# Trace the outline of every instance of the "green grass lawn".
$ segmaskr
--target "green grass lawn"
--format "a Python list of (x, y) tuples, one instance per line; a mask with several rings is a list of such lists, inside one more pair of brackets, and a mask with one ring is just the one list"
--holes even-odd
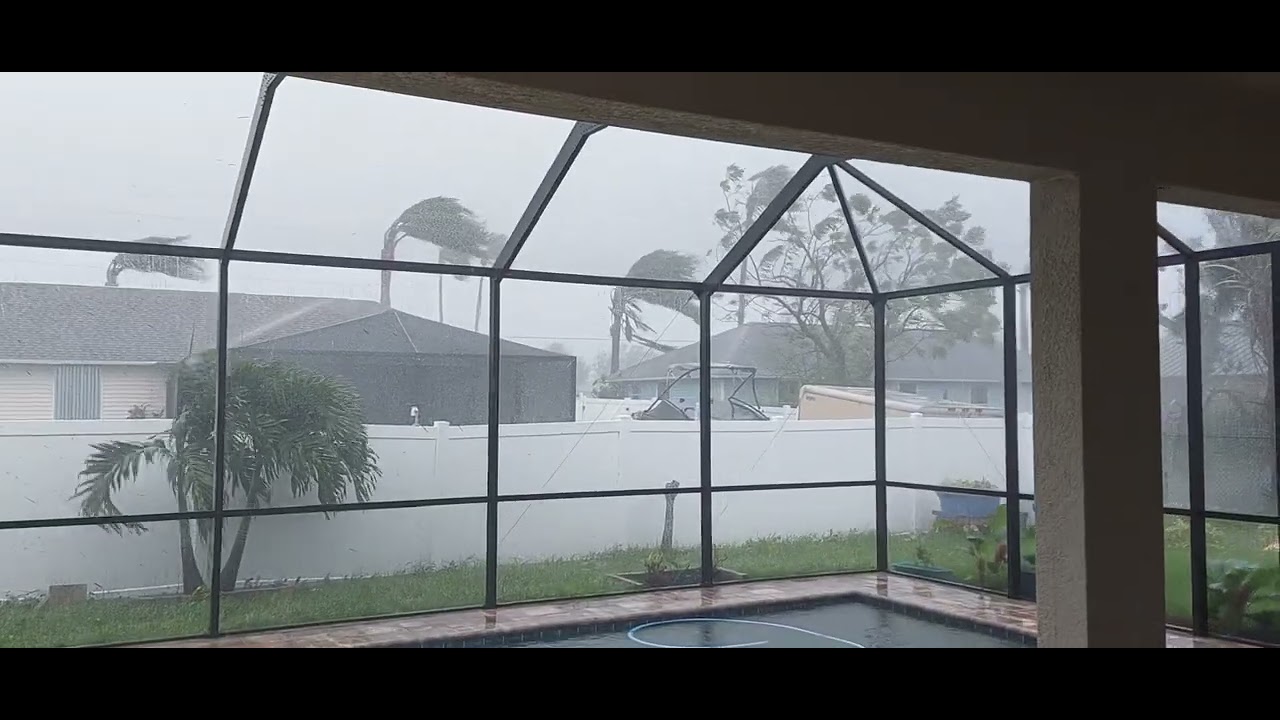
[[(484, 600), (483, 563), (476, 562), (388, 575), (312, 584), (258, 592), (240, 592), (222, 597), (222, 627), (229, 632), (314, 622), (348, 620), (374, 616), (477, 606)], [(191, 599), (98, 599), (60, 607), (43, 607), (33, 603), (0, 603), (0, 647), (66, 646), (152, 640), (206, 632), (209, 615), (208, 598)], [(609, 575), (642, 571), (653, 548), (623, 548), (581, 557), (501, 564), (499, 571), (499, 600), (505, 603), (625, 592), (639, 589)], [(872, 534), (834, 534), (825, 536), (761, 539), (741, 544), (716, 547), (719, 563), (754, 578), (874, 569), (875, 549)], [(697, 549), (681, 548), (672, 553), (672, 560), (679, 566), (698, 567)]]
[[(476, 606), (483, 601), (484, 575), (482, 564), (475, 562), (388, 575), (311, 584), (266, 591), (236, 593), (222, 598), (222, 627), (229, 631)], [(0, 603), (0, 647), (63, 646), (151, 640), (204, 633), (208, 626), (209, 606), (208, 598), (156, 600), (100, 599), (59, 607), (47, 607), (32, 603)], [(792, 538), (773, 537), (715, 547), (718, 565), (744, 573), (750, 579), (874, 569), (875, 537), (868, 532)], [(653, 548), (623, 548), (575, 558), (503, 563), (499, 569), (498, 599), (504, 603), (616, 593), (638, 589), (609, 576), (642, 570)], [(924, 548), (932, 564), (952, 571), (958, 581), (977, 586), (979, 577), (962, 528), (941, 528), (924, 534), (890, 536), (890, 562), (916, 562), (918, 548)], [(1166, 531), (1167, 606), (1171, 620), (1181, 622), (1190, 617), (1190, 575), (1185, 526), (1170, 517)], [(1265, 551), (1266, 539), (1256, 527), (1224, 522), (1210, 530), (1210, 559), (1230, 558), (1262, 563), (1276, 561), (1276, 551)], [(697, 549), (681, 548), (670, 557), (677, 566), (698, 567)], [(990, 589), (1003, 590), (1007, 581), (1002, 573), (986, 583)]]
[[(1211, 520), (1206, 522), (1207, 557), (1211, 573), (1215, 562), (1228, 560), (1245, 562), (1261, 567), (1274, 566), (1280, 562), (1280, 552), (1276, 550), (1277, 532), (1276, 527), (1243, 522)], [(1190, 627), (1192, 611), (1190, 541), (1189, 523), (1186, 519), (1167, 515), (1165, 525), (1166, 609), (1170, 622)], [(1246, 615), (1245, 625), (1239, 633), (1245, 637), (1259, 637), (1274, 643), (1280, 638), (1280, 628), (1261, 628)], [(1215, 619), (1210, 617), (1210, 629), (1222, 631)]]
[[(970, 553), (965, 530), (944, 528), (917, 535), (894, 535), (890, 537), (890, 562), (915, 562), (917, 549), (923, 547), (933, 565), (951, 570), (959, 582), (979, 586), (975, 563)], [(1189, 625), (1191, 621), (1190, 534), (1188, 520), (1175, 516), (1165, 516), (1165, 539), (1166, 611), (1171, 623)], [(1276, 538), (1275, 528), (1247, 523), (1210, 520), (1207, 526), (1209, 562), (1228, 559), (1263, 565), (1280, 562), (1276, 549), (1266, 549)], [(1007, 577), (1000, 575), (985, 584), (988, 589), (1005, 591)], [(1024, 533), (1023, 548), (1033, 547), (1034, 539)]]

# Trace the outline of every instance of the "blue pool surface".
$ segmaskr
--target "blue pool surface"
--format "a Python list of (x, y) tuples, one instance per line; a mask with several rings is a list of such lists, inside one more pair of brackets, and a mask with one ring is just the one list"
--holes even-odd
[(1011, 648), (1028, 647), (1028, 642), (1018, 638), (1005, 639), (976, 630), (956, 628), (861, 603), (843, 603), (809, 609), (730, 617), (685, 618), (640, 622), (625, 631), (584, 635), (557, 640), (519, 643), (509, 647), (609, 648), (933, 648)]

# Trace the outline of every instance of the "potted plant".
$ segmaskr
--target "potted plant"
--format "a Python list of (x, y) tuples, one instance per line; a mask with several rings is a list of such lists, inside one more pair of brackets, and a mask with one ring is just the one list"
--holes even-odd
[(644, 572), (642, 578), (642, 584), (647, 587), (661, 587), (681, 584), (680, 580), (684, 579), (697, 583), (696, 579), (686, 577), (691, 569), (688, 565), (678, 566), (661, 551), (655, 551), (646, 558), (644, 565)]
[(915, 562), (902, 562), (894, 563), (889, 567), (892, 571), (906, 575), (916, 576), (928, 579), (955, 582), (956, 578), (952, 570), (938, 566), (933, 563), (931, 554), (924, 542), (917, 542), (914, 554)]
[[(679, 563), (669, 555), (660, 550), (649, 553), (644, 562), (644, 570), (614, 574), (609, 576), (632, 586), (648, 588), (677, 587), (698, 585), (701, 581), (701, 568), (687, 563)], [(713, 582), (725, 582), (743, 579), (745, 574), (723, 567), (719, 557), (713, 557)]]
[[(613, 578), (631, 585), (649, 588), (696, 585), (701, 582), (701, 568), (685, 564), (677, 564), (673, 558), (674, 508), (676, 493), (670, 492), (663, 494), (666, 500), (663, 527), (658, 549), (646, 557), (643, 570), (609, 575)], [(721, 566), (719, 553), (713, 550), (713, 581), (722, 582), (743, 579), (745, 574)], [(679, 482), (673, 480), (663, 486), (671, 492), (679, 488)]]
[[(976, 520), (990, 518), (1001, 503), (1001, 498), (997, 496), (936, 491), (941, 506), (937, 514), (938, 519), (967, 524), (973, 524)], [(974, 480), (966, 479), (948, 480), (943, 485), (960, 489), (997, 490), (995, 485), (984, 479)]]

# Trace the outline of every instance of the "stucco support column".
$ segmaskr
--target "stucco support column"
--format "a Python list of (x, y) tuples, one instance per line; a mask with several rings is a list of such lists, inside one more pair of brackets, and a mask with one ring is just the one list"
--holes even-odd
[(1158, 360), (1157, 279), (1153, 241), (1155, 229), (1155, 186), (1119, 168), (1108, 168), (1075, 176), (1034, 182), (1031, 191), (1032, 297), (1035, 483), (1037, 499), (1037, 588), (1040, 647), (1164, 647), (1164, 572)]

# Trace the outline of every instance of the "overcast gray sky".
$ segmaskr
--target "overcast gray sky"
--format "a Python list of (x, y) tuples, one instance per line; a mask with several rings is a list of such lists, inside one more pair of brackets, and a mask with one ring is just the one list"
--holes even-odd
[[(6, 73), (0, 76), (0, 92), (11, 111), (0, 115), (0, 229), (11, 232), (131, 240), (150, 235), (191, 235), (190, 244), (213, 246), (220, 241), (260, 81), (259, 73)], [(496, 232), (509, 233), (573, 123), (566, 121), (286, 78), (278, 91), (238, 243), (240, 248), (377, 258), (383, 230), (405, 207), (436, 194), (457, 197)], [(751, 173), (780, 162), (799, 167), (803, 154), (607, 128), (591, 138), (515, 264), (521, 268), (588, 274), (623, 274), (636, 258), (659, 247), (707, 256), (721, 234), (711, 219), (725, 201), (718, 185), (732, 162)], [(859, 161), (858, 167), (914, 206), (932, 209), (956, 195), (986, 232), (994, 257), (1020, 272), (1028, 269), (1028, 191), (1026, 183)], [(539, 346), (558, 340), (585, 357), (608, 349), (607, 289), (513, 282), (504, 285), (503, 335)], [(236, 264), (232, 271), (232, 291), (377, 299), (379, 274), (370, 271)], [(101, 284), (109, 257), (103, 254), (0, 248), (0, 280)], [(398, 274), (393, 285), (393, 305), (430, 319), (438, 314), (435, 278)], [(462, 327), (472, 327), (479, 281), (445, 279), (445, 320)], [(694, 341), (697, 329), (687, 320), (656, 309), (646, 317), (668, 342)], [(1162, 220), (1178, 233), (1203, 234), (1203, 222), (1195, 209), (1162, 209)], [(204, 284), (127, 273), (120, 282), (129, 286), (214, 289), (213, 273)], [(438, 250), (423, 243), (405, 242), (398, 258), (434, 262)]]

